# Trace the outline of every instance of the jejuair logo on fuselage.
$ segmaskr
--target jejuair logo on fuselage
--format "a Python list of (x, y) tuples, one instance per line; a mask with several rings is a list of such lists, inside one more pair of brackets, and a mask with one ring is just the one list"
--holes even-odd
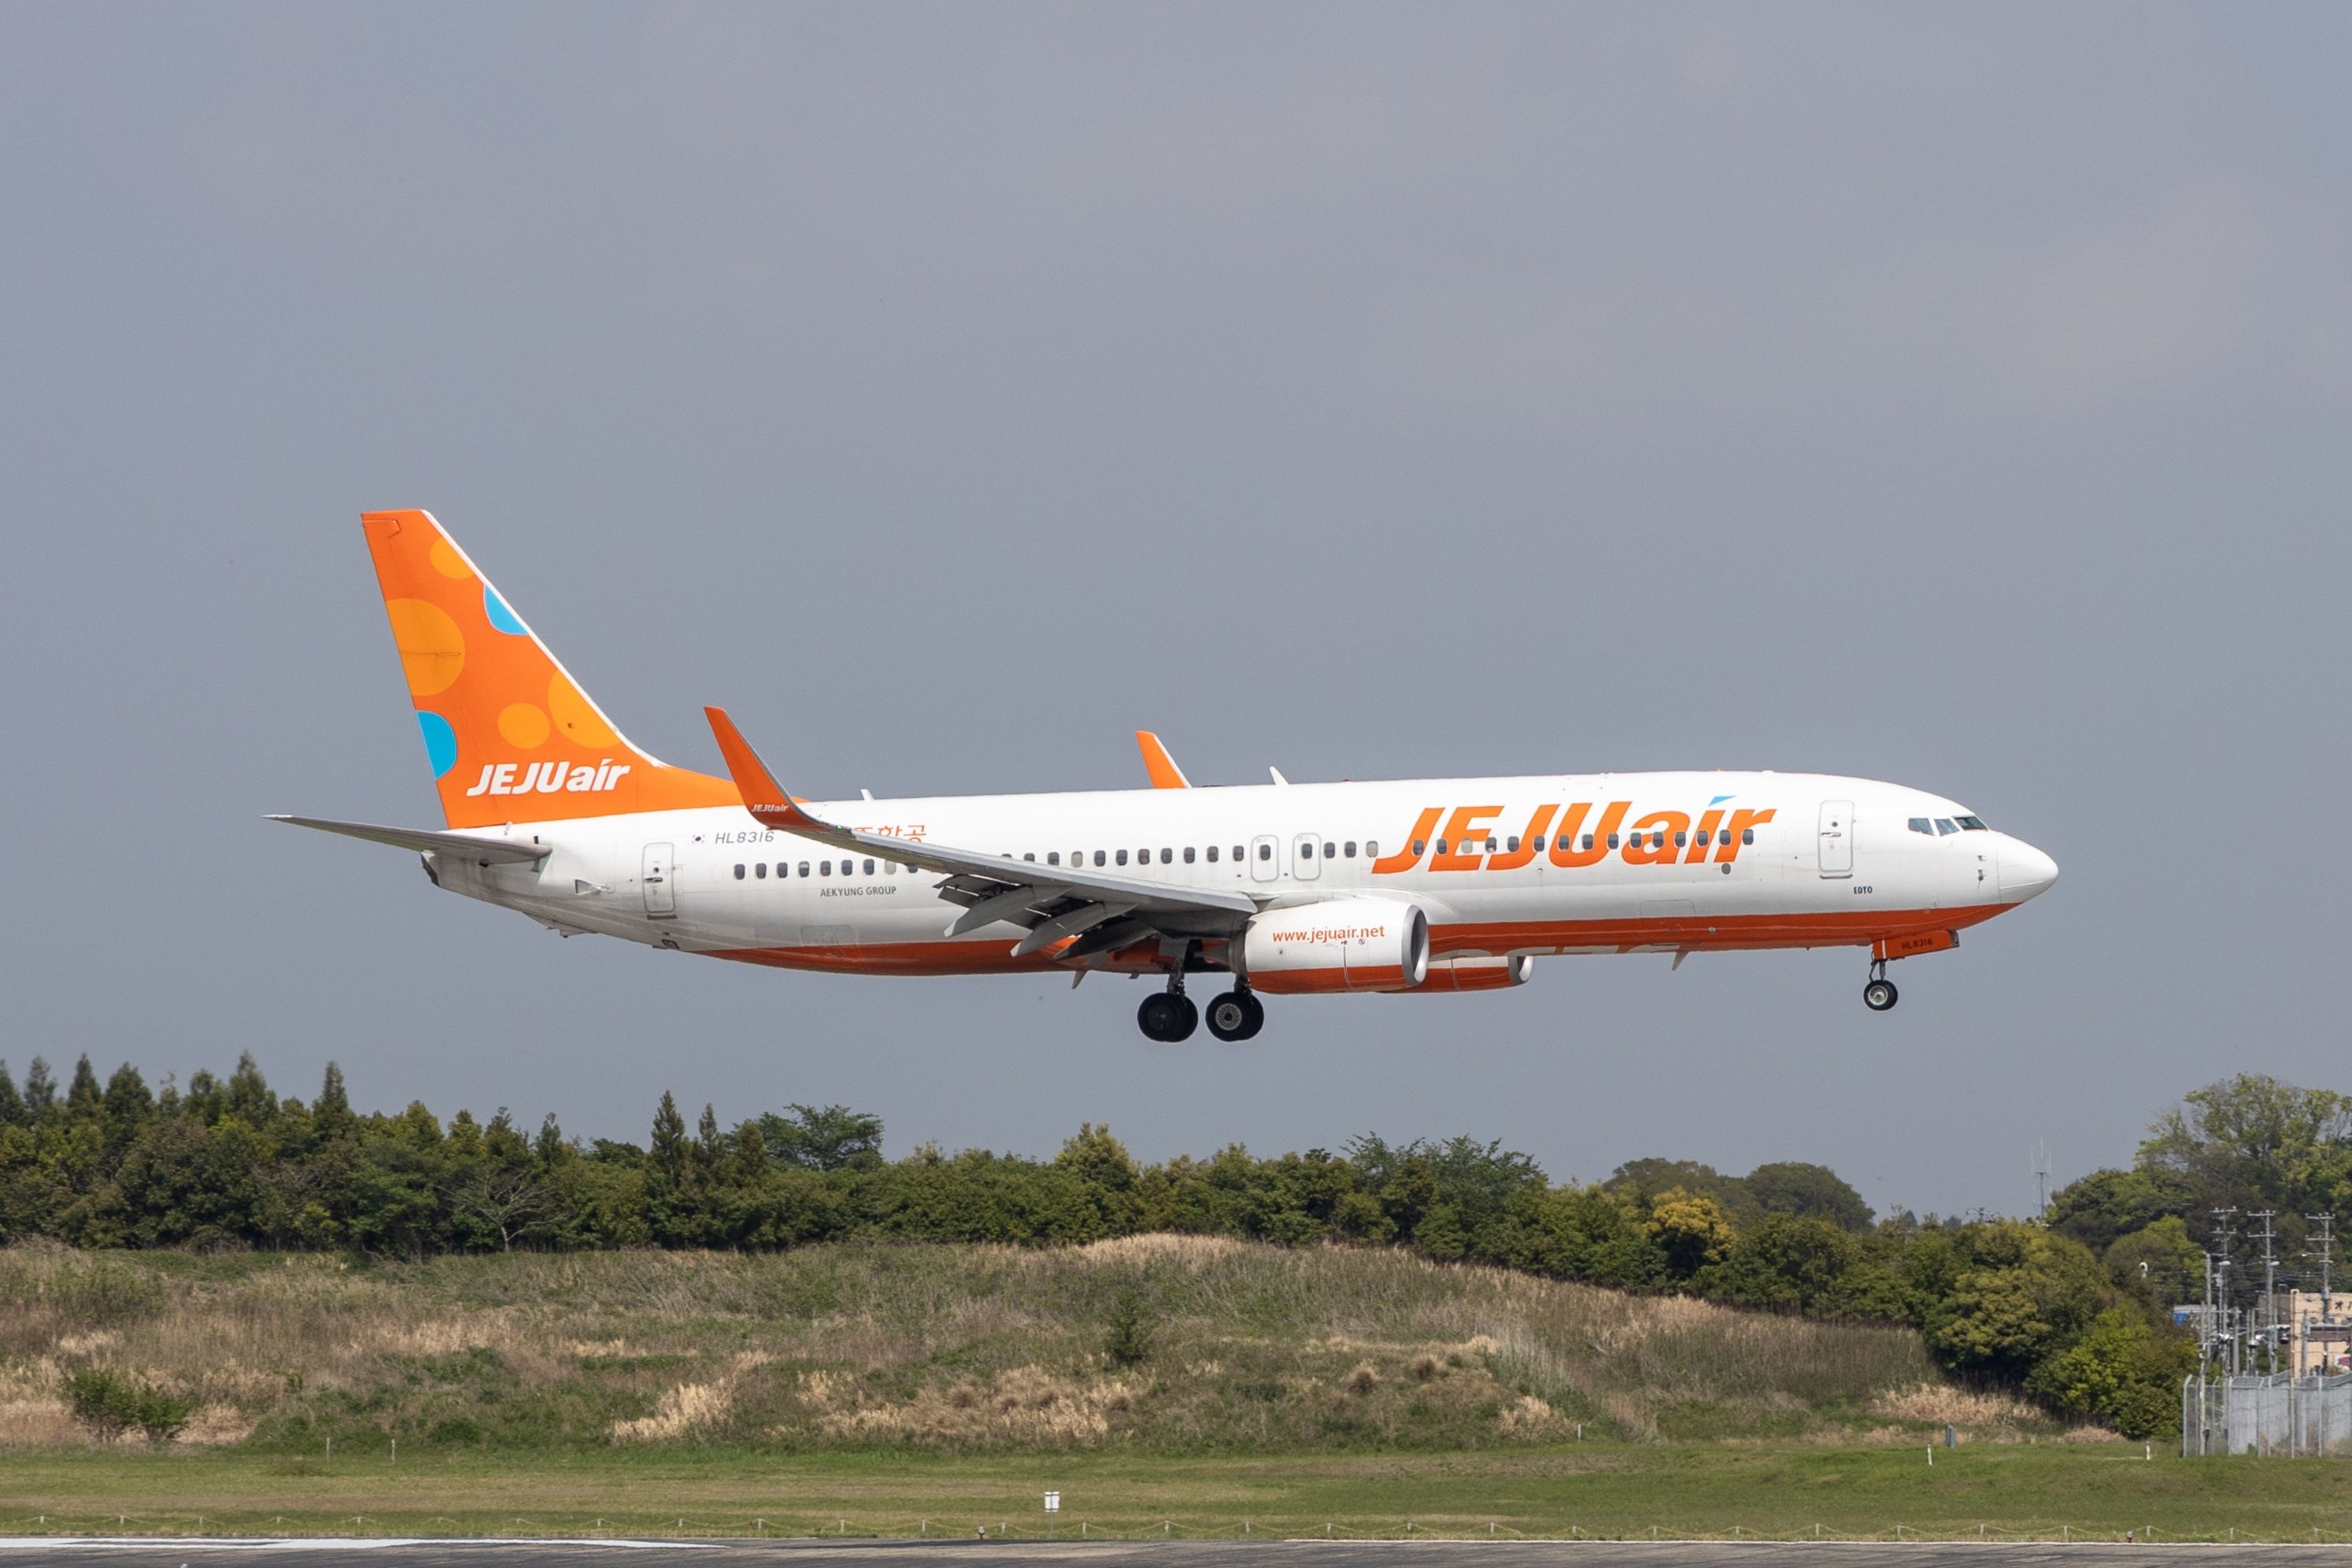
[(621, 777), (632, 771), (632, 764), (617, 764), (607, 759), (596, 764), (567, 764), (560, 761), (532, 762), (519, 783), (515, 776), (520, 763), (485, 763), (475, 785), (465, 792), (467, 796), (566, 793), (594, 793), (613, 789)]
[(1493, 831), (1504, 805), (1433, 806), (1422, 810), (1403, 847), (1373, 862), (1373, 874), (1395, 874), (1420, 868), (1426, 854), (1428, 871), (1514, 870), (1531, 865), (1541, 853), (1551, 866), (1566, 868), (1594, 866), (1613, 854), (1634, 865), (1698, 864), (1712, 859), (1727, 867), (1752, 840), (1754, 828), (1775, 818), (1774, 808), (1721, 810), (1721, 796), (1693, 823), (1690, 814), (1671, 810), (1651, 811), (1625, 827), (1633, 802), (1610, 802), (1592, 822), (1593, 802), (1535, 806), (1521, 834), (1504, 840)]

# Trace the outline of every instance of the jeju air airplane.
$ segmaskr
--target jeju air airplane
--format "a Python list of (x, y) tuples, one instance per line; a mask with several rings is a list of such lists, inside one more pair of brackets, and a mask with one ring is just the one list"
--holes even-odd
[(881, 975), (1118, 973), (1162, 980), (1138, 1009), (1146, 1037), (1185, 1040), (1200, 1018), (1187, 980), (1223, 975), (1205, 1022), (1219, 1040), (1247, 1040), (1263, 1026), (1263, 994), (1474, 993), (1523, 984), (1537, 956), (1691, 952), (1843, 945), (1870, 950), (1864, 1004), (1881, 1013), (1896, 1005), (1888, 963), (1954, 948), (1961, 932), (2042, 893), (2057, 879), (2053, 858), (1942, 796), (1867, 779), (1767, 772), (1570, 773), (1439, 780), (1192, 787), (1155, 735), (1138, 733), (1151, 789), (820, 803), (789, 794), (720, 709), (705, 709), (730, 777), (666, 764), (630, 743), (430, 514), (408, 510), (362, 518), (446, 823), (437, 830), (286, 816), (274, 819), (417, 851), (436, 887), (523, 912), (562, 934), (603, 933), (649, 946), (782, 968)]

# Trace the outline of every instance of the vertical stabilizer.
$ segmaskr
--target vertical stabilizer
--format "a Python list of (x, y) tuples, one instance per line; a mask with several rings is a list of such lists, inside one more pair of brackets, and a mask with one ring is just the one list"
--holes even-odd
[(402, 510), (362, 514), (364, 530), (447, 825), (453, 828), (740, 804), (730, 781), (662, 763), (629, 743), (427, 511)]

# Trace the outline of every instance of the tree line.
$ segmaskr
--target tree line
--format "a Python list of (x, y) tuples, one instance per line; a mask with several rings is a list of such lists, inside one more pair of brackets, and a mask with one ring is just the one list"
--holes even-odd
[[(1733, 1177), (1691, 1161), (1635, 1160), (1598, 1184), (1553, 1184), (1529, 1156), (1467, 1137), (1395, 1143), (1367, 1134), (1342, 1148), (1260, 1157), (1235, 1144), (1211, 1156), (1139, 1164), (1105, 1126), (1083, 1125), (1050, 1160), (925, 1146), (887, 1160), (879, 1119), (844, 1108), (793, 1105), (723, 1127), (709, 1105), (692, 1127), (665, 1092), (644, 1143), (567, 1137), (551, 1115), (527, 1134), (503, 1109), (485, 1121), (462, 1110), (445, 1123), (419, 1101), (396, 1113), (354, 1111), (335, 1066), (311, 1100), (278, 1096), (248, 1056), (224, 1079), (205, 1070), (156, 1093), (128, 1064), (101, 1082), (85, 1057), (62, 1089), (37, 1059), (19, 1085), (0, 1063), (0, 1241), (44, 1236), (76, 1247), (320, 1249), (399, 1259), (448, 1252), (644, 1247), (761, 1249), (845, 1240), (1075, 1244), (1150, 1230), (1213, 1234), (1275, 1243), (1386, 1246), (1632, 1291), (1687, 1293), (1741, 1308), (1915, 1325), (1956, 1375), (2023, 1391), (2054, 1412), (2147, 1436), (2170, 1430), (2193, 1348), (2168, 1319), (2175, 1281), (2137, 1264), (2189, 1216), (2189, 1194), (2256, 1192), (2263, 1181), (2341, 1183), (2344, 1121), (2311, 1120), (2324, 1095), (2246, 1078), (2200, 1091), (2156, 1128), (2132, 1172), (2102, 1172), (2058, 1194), (2051, 1223), (1880, 1216), (1827, 1167), (1790, 1161)], [(2302, 1096), (2299, 1126), (2317, 1128), (2303, 1154), (2266, 1165), (2240, 1148), (2279, 1144), (2242, 1135), (2242, 1106), (2281, 1095)]]

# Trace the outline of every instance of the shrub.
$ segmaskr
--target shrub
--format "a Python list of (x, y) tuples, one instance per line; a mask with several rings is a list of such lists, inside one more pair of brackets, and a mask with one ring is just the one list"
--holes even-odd
[(1122, 1288), (1115, 1297), (1107, 1317), (1106, 1352), (1115, 1365), (1124, 1368), (1138, 1364), (1149, 1355), (1157, 1323), (1142, 1291), (1132, 1286)]
[(140, 1390), (127, 1379), (106, 1368), (84, 1364), (66, 1373), (61, 1389), (74, 1417), (87, 1426), (100, 1442), (111, 1442), (140, 1421)]

